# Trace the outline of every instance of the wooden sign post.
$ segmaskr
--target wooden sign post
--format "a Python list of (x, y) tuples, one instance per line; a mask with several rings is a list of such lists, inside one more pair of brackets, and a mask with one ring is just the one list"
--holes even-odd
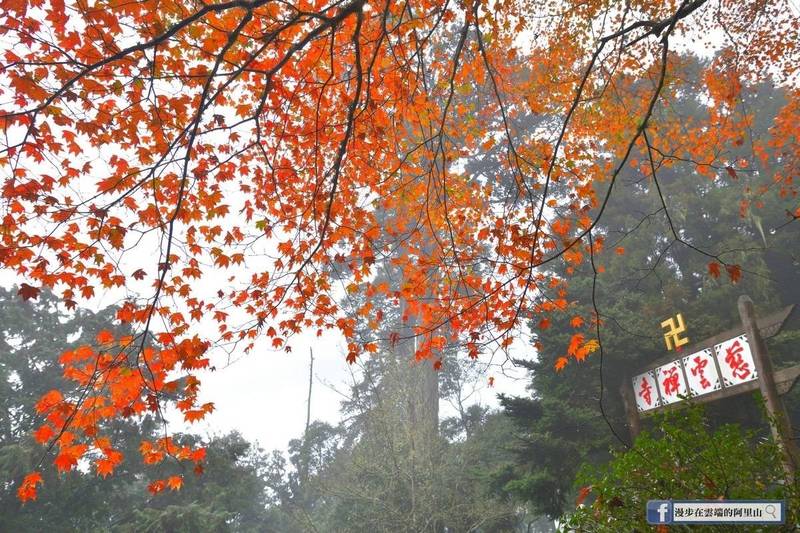
[(639, 414), (637, 408), (633, 390), (626, 381), (623, 381), (621, 388), (621, 394), (628, 422), (629, 430), (632, 442), (637, 437), (641, 430), (641, 423)]
[(784, 470), (793, 480), (797, 469), (797, 462), (800, 457), (800, 453), (793, 440), (789, 417), (782, 400), (779, 396), (771, 363), (764, 340), (757, 326), (752, 300), (748, 296), (744, 295), (739, 298), (738, 305), (741, 320), (750, 343), (756, 370), (760, 376), (759, 380), (760, 388), (770, 420), (769, 421), (773, 437), (780, 447), (783, 455)]
[(670, 355), (653, 362), (630, 380), (623, 382), (621, 391), (632, 441), (638, 435), (641, 425), (640, 416), (646, 416), (661, 410), (679, 408), (686, 405), (687, 398), (696, 403), (705, 403), (753, 391), (759, 389), (765, 400), (772, 432), (783, 453), (784, 467), (788, 475), (794, 476), (800, 463), (800, 451), (793, 440), (789, 418), (780, 396), (788, 391), (800, 375), (800, 364), (774, 372), (764, 339), (776, 335), (796, 309), (792, 305), (761, 319), (757, 319), (750, 298), (743, 295), (739, 300), (739, 310), (742, 326), (701, 341), (685, 351), (688, 355)]

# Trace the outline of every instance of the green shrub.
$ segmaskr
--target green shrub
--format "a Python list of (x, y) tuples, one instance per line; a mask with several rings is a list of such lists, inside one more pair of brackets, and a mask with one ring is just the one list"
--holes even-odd
[[(658, 415), (653, 426), (660, 429), (653, 432), (643, 432), (630, 450), (614, 453), (613, 459), (603, 467), (583, 466), (576, 479), (580, 495), (577, 510), (567, 517), (561, 527), (563, 531), (598, 532), (650, 531), (654, 528), (646, 523), (646, 501), (653, 499), (785, 499), (787, 503), (787, 524), (781, 529), (771, 526), (739, 526), (736, 530), (759, 531), (795, 531), (800, 509), (797, 486), (788, 480), (782, 467), (780, 451), (772, 440), (730, 424), (712, 430), (700, 407), (694, 407)], [(731, 525), (672, 526), (669, 531), (731, 531)]]

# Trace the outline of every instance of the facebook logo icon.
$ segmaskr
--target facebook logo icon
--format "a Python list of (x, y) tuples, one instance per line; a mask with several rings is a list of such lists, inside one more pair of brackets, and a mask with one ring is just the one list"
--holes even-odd
[(649, 500), (646, 507), (647, 521), (650, 524), (670, 524), (672, 521), (672, 503), (668, 500)]

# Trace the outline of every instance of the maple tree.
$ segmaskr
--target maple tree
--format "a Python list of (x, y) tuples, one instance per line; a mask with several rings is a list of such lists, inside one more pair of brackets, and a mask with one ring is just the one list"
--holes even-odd
[[(252, 346), (262, 333), (279, 349), (298, 331), (338, 329), (348, 341), (348, 361), (378, 348), (356, 336), (356, 321), (371, 308), (347, 316), (338, 301), (352, 293), (386, 296), (414, 326), (418, 359), (430, 358), (446, 345), (456, 345), (472, 356), (495, 347), (508, 349), (526, 320), (566, 311), (569, 268), (559, 277), (539, 268), (559, 260), (573, 266), (592, 260), (605, 241), (596, 228), (622, 169), (632, 165), (658, 190), (658, 169), (689, 160), (709, 180), (732, 180), (757, 171), (767, 148), (783, 153), (771, 186), (743, 200), (742, 213), (755, 208), (768, 192), (792, 196), (800, 160), (796, 138), (799, 19), (788, 4), (695, 0), (629, 3), (502, 1), (308, 1), (232, 0), (209, 4), (185, 0), (154, 2), (8, 0), (0, 8), (3, 67), (0, 73), (3, 182), (0, 265), (24, 279), (18, 294), (26, 300), (51, 287), (71, 309), (102, 291), (124, 290), (125, 300), (116, 317), (137, 332), (119, 339), (104, 331), (94, 343), (62, 354), (63, 372), (83, 389), (77, 397), (51, 390), (37, 405), (46, 422), (35, 435), (56, 450), (55, 466), (67, 471), (90, 454), (102, 456), (101, 474), (111, 473), (122, 459), (98, 430), (101, 421), (177, 407), (188, 422), (203, 418), (214, 405), (199, 402), (197, 371), (210, 366), (210, 346)], [(678, 47), (711, 37), (719, 39), (719, 53), (701, 75), (710, 111), (708, 120), (692, 123), (670, 112)], [(768, 78), (787, 89), (787, 101), (765, 138), (747, 136), (753, 112), (736, 105), (743, 81)], [(742, 268), (683, 238), (662, 196), (675, 241), (708, 257), (708, 271), (738, 281)], [(166, 437), (142, 446), (143, 458), (155, 464), (169, 456), (199, 463), (201, 451), (180, 447)], [(567, 353), (578, 360), (601, 347), (592, 337), (600, 321), (584, 315)], [(398, 290), (376, 280), (375, 262), (402, 244), (403, 254), (391, 259), (403, 276)], [(464, 159), (484, 155), (488, 171), (476, 176), (463, 170)], [(749, 158), (730, 161), (726, 147), (747, 142), (753, 147)], [(21, 485), (20, 498), (33, 498), (39, 480), (34, 473)], [(540, 118), (539, 127), (523, 131), (518, 120), (530, 113)], [(230, 276), (225, 291), (206, 281), (222, 270)], [(159, 479), (150, 485), (154, 493), (179, 483)], [(648, 157), (631, 160), (635, 148)]]

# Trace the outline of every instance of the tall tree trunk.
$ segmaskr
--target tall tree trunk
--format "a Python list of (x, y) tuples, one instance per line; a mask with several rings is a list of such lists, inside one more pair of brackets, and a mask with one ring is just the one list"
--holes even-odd
[[(416, 361), (415, 356), (418, 340), (414, 338), (404, 342), (402, 348), (396, 352), (400, 358), (400, 367), (405, 369), (401, 373), (404, 382), (402, 386), (406, 389), (409, 408), (409, 416), (413, 418), (412, 422), (421, 430), (422, 439), (431, 442), (438, 436), (439, 418), (439, 393), (438, 372), (433, 369), (433, 360)], [(414, 325), (410, 320), (405, 329), (405, 336), (409, 336), (413, 333)]]

